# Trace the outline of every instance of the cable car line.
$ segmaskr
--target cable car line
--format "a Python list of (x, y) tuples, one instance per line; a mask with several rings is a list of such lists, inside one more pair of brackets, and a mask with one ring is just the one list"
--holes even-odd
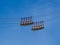
[[(45, 20), (43, 21), (46, 22), (50, 21), (60, 18), (60, 16), (54, 18), (53, 19)], [(6, 23), (1, 23), (0, 21), (0, 24), (19, 24), (21, 23), (17, 23), (13, 22), (14, 23), (10, 22)], [(35, 22), (34, 21), (34, 23), (35, 23)]]
[(35, 17), (41, 17), (39, 18), (45, 17), (50, 15), (42, 15), (44, 16), (40, 15), (33, 15), (35, 16), (30, 16), (22, 17), (12, 18), (8, 17), (10, 18), (3, 17), (5, 18), (0, 18), (1, 19), (19, 19), (24, 18)]

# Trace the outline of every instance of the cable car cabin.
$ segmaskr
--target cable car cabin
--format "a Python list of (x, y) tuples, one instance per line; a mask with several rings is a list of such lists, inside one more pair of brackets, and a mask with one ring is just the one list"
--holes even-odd
[(29, 21), (25, 21), (21, 23), (22, 26), (34, 24), (33, 23), (30, 19)]
[(42, 22), (38, 23), (40, 22), (37, 22), (36, 25), (32, 26), (32, 30), (39, 30), (44, 29), (44, 23)]
[(34, 26), (33, 25), (32, 30), (39, 30), (44, 28), (45, 27), (41, 25), (39, 26)]
[(25, 17), (27, 18), (22, 18), (21, 20), (21, 24), (20, 25), (24, 26), (33, 24), (32, 17)]

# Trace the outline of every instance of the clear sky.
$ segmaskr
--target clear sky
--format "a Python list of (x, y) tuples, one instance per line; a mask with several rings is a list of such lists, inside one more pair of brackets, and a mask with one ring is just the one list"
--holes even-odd
[[(60, 0), (0, 0), (0, 45), (60, 45), (60, 17), (59, 19), (60, 15)], [(37, 31), (33, 32), (31, 29), (31, 25), (29, 26), (23, 27), (25, 26), (20, 26), (19, 22), (20, 24), (20, 18), (22, 17), (26, 17), (27, 16), (33, 16), (33, 21), (40, 21), (40, 19), (44, 19), (43, 20), (47, 22), (44, 22), (44, 24), (45, 28), (42, 30)], [(46, 21), (47, 20), (48, 20), (51, 19), (50, 21)], [(56, 16), (56, 20), (55, 18)]]

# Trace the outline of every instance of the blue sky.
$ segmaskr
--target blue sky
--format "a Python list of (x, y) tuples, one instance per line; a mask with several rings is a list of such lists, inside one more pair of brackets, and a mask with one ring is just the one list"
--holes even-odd
[[(0, 45), (60, 45), (60, 0), (0, 0)], [(19, 22), (20, 24), (20, 18), (22, 17), (26, 17), (27, 16), (33, 16), (33, 21), (39, 21), (43, 19), (45, 22), (44, 21), (45, 28), (42, 30), (37, 31), (33, 32), (31, 29), (31, 25), (29, 26), (23, 27), (25, 26), (20, 26)], [(50, 19), (51, 19), (50, 21), (46, 21)]]

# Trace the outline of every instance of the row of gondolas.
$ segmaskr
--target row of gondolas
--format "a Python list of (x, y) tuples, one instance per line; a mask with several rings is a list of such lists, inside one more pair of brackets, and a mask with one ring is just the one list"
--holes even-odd
[[(21, 23), (20, 24), (22, 26), (32, 25), (32, 30), (41, 30), (41, 29), (44, 29), (44, 21), (43, 20), (39, 22), (39, 21), (38, 22), (35, 22), (32, 20), (32, 16), (31, 17), (24, 17), (24, 18), (21, 18)], [(33, 24), (33, 25), (32, 24)]]

